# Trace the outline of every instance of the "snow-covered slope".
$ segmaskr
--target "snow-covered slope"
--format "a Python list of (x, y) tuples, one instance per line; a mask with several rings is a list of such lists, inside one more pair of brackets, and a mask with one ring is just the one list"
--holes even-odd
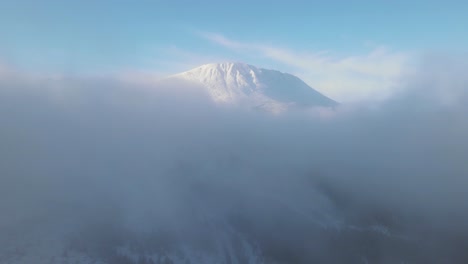
[(292, 107), (331, 107), (336, 105), (337, 103), (313, 89), (300, 79), (293, 75), (277, 71), (258, 68), (254, 66), (243, 63), (221, 63), (217, 64), (206, 64), (186, 72), (171, 76), (170, 79), (179, 79), (185, 81), (193, 82), (204, 87), (214, 101), (220, 103), (226, 103), (243, 105), (275, 111), (280, 111)]

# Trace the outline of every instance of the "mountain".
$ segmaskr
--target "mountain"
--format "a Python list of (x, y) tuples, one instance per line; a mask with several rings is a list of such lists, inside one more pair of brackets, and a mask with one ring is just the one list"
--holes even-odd
[(264, 69), (243, 63), (215, 63), (203, 65), (188, 71), (171, 76), (170, 79), (176, 79), (195, 83), (204, 87), (213, 100), (218, 103), (223, 103), (245, 105), (255, 108), (267, 110), (274, 112), (296, 107), (332, 107), (338, 105), (335, 101), (323, 95), (309, 86), (303, 81), (297, 77), (293, 75), (273, 70)]

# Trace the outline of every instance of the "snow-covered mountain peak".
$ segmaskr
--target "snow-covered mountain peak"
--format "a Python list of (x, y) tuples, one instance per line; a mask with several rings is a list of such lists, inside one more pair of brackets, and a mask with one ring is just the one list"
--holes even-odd
[(209, 70), (212, 69), (215, 69), (226, 72), (237, 71), (249, 71), (253, 69), (257, 69), (256, 67), (242, 62), (226, 62), (222, 63), (215, 63), (205, 64), (198, 67), (193, 70), (200, 68), (201, 69)]
[(244, 95), (249, 95), (253, 92), (258, 89), (260, 84), (257, 77), (260, 70), (253, 66), (243, 63), (220, 63), (206, 64), (189, 71), (176, 75), (176, 76), (187, 80), (199, 82), (209, 88), (213, 97), (217, 101), (235, 101)]
[(175, 78), (200, 84), (204, 87), (215, 102), (221, 103), (242, 104), (249, 105), (253, 107), (276, 111), (280, 111), (293, 106), (304, 106), (308, 107), (317, 106), (328, 107), (336, 105), (336, 102), (326, 97), (313, 89), (297, 77), (290, 74), (284, 73), (278, 71), (259, 68), (248, 64), (237, 62), (227, 62), (223, 63), (218, 63), (206, 64), (185, 72), (174, 75), (170, 78)]

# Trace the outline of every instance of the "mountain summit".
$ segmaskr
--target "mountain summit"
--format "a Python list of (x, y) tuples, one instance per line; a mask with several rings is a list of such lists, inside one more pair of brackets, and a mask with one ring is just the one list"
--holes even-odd
[(294, 107), (331, 107), (337, 105), (337, 103), (312, 88), (296, 76), (278, 71), (259, 68), (245, 63), (217, 63), (213, 64), (207, 64), (188, 71), (169, 77), (196, 83), (203, 86), (215, 102), (247, 105), (257, 108), (273, 111), (279, 111)]

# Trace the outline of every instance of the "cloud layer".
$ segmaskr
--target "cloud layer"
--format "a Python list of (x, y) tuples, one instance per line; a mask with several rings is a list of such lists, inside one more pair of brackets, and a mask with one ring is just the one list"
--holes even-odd
[(467, 78), (462, 73), (466, 65), (455, 59), (428, 58), (418, 74), (406, 80), (404, 89), (392, 98), (376, 105), (344, 106), (326, 120), (310, 113), (288, 113), (276, 116), (239, 109), (215, 106), (194, 87), (181, 83), (167, 83), (162, 86), (135, 86), (118, 80), (74, 78), (41, 79), (7, 75), (0, 80), (0, 150), (0, 263), (47, 263), (97, 260), (103, 263), (129, 263), (167, 261), (175, 263), (341, 263), (390, 263), (401, 262), (424, 263), (465, 263), (468, 240), (467, 167)]

